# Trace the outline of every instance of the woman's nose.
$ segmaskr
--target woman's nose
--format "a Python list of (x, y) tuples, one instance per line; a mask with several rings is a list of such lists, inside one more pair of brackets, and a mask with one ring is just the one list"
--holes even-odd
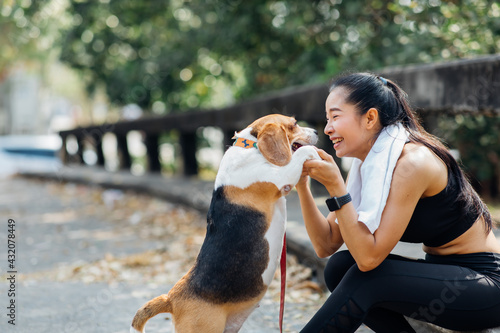
[(324, 129), (324, 133), (327, 135), (331, 134), (334, 131), (333, 126), (330, 122), (328, 122), (325, 127)]

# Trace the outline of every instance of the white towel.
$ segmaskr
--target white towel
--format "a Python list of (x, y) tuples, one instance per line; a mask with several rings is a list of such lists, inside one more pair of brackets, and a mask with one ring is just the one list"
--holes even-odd
[(355, 208), (358, 214), (358, 220), (364, 223), (368, 228), (372, 234), (379, 228), (382, 213), (385, 207), (391, 184), (393, 172), (396, 164), (408, 139), (408, 133), (402, 124), (398, 124), (385, 127), (379, 135), (374, 145), (363, 162), (355, 157), (351, 167), (347, 186), (347, 190), (350, 194)]

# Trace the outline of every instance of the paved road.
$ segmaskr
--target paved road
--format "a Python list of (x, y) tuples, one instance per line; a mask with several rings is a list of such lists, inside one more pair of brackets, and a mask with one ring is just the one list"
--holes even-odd
[[(0, 264), (0, 306), (3, 310), (0, 322), (0, 332), (39, 333), (75, 333), (79, 332), (100, 333), (127, 332), (131, 319), (138, 307), (151, 298), (167, 291), (172, 285), (141, 284), (120, 282), (112, 283), (77, 281), (55, 281), (51, 278), (46, 278), (46, 273), (64, 271), (63, 267), (72, 267), (102, 259), (106, 253), (118, 257), (162, 247), (160, 240), (139, 238), (126, 224), (120, 226), (109, 212), (109, 218), (101, 218), (105, 214), (96, 207), (94, 212), (88, 205), (84, 214), (79, 204), (94, 192), (84, 191), (78, 186), (64, 185), (64, 192), (55, 195), (50, 182), (18, 178), (0, 180), (0, 220), (3, 226), (0, 230), (1, 247), (5, 253)], [(259, 307), (244, 325), (242, 332), (277, 332), (278, 302), (267, 295)], [(7, 282), (6, 240), (9, 234), (7, 223), (9, 219), (15, 220), (16, 260), (14, 264), (16, 272), (15, 297), (9, 297), (10, 282)], [(315, 311), (290, 302), (286, 306), (285, 326), (287, 332), (297, 332)], [(149, 332), (173, 332), (169, 314), (154, 317), (147, 326)], [(8, 323), (8, 305), (11, 299), (15, 299), (15, 326)], [(44, 272), (41, 278), (32, 278), (40, 272)], [(357, 332), (370, 332), (363, 328)]]
[[(16, 327), (7, 323), (7, 310), (9, 285), (3, 277), (0, 283), (0, 308), (5, 309), (0, 322), (0, 332), (127, 332), (129, 323), (138, 306), (150, 298), (168, 290), (169, 286), (160, 286), (129, 283), (86, 283), (82, 281), (58, 282), (51, 280), (28, 279), (23, 282), (21, 274), (30, 274), (80, 262), (90, 262), (101, 259), (104, 253), (112, 253), (116, 256), (138, 253), (162, 245), (139, 239), (125, 228), (118, 228), (112, 220), (96, 219), (90, 214), (67, 215), (70, 207), (77, 211), (79, 196), (76, 189), (66, 197), (55, 197), (48, 191), (46, 182), (22, 178), (0, 179), (0, 219), (4, 227), (0, 229), (1, 248), (6, 249), (5, 241), (8, 233), (6, 222), (9, 218), (16, 220), (16, 268), (18, 272), (16, 288)], [(188, 186), (185, 179), (165, 179), (158, 176), (136, 177), (126, 173), (110, 174), (97, 169), (65, 168), (50, 173), (36, 174), (58, 181), (63, 180), (145, 192), (174, 202), (186, 204), (202, 211), (208, 207), (212, 186), (211, 182), (190, 181)], [(296, 196), (292, 195), (288, 197), (289, 223), (287, 234), (291, 244), (303, 254), (303, 260), (322, 266), (313, 253), (302, 224)], [(254, 312), (245, 325), (242, 332), (277, 332), (277, 303), (266, 296), (261, 307)], [(297, 304), (287, 303), (285, 323), (289, 332), (297, 332), (314, 311)], [(148, 332), (171, 332), (171, 327), (165, 319), (169, 316), (159, 315), (148, 323)], [(400, 244), (394, 252), (414, 257), (421, 257), (423, 253), (418, 245)], [(7, 261), (0, 262), (0, 276), (5, 276)], [(418, 332), (438, 332), (425, 327)], [(356, 332), (369, 333), (369, 329), (362, 327)]]

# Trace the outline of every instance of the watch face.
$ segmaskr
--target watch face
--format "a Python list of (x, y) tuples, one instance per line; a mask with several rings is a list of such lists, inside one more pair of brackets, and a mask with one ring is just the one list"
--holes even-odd
[(339, 209), (344, 205), (351, 201), (351, 197), (349, 193), (345, 195), (340, 197), (333, 197), (329, 199), (326, 200), (327, 207), (328, 207), (331, 212), (335, 211)]
[(338, 202), (338, 198), (334, 197), (329, 199), (328, 200), (327, 198), (326, 203), (330, 211), (334, 211), (340, 209), (340, 206)]

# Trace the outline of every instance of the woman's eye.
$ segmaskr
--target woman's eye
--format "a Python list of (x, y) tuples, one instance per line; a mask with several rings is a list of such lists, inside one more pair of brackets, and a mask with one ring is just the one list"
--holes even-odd
[(325, 122), (326, 121), (327, 124), (329, 121), (332, 121), (336, 119), (337, 117), (338, 119), (338, 115), (333, 115), (329, 118), (326, 118)]

